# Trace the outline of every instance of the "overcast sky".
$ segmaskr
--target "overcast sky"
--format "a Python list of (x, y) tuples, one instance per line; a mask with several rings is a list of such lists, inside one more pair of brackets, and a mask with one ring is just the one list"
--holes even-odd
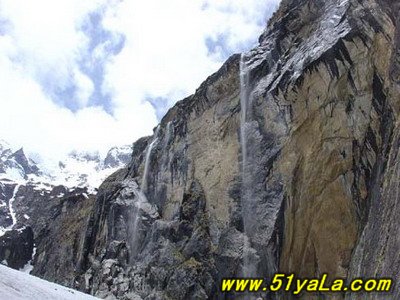
[(277, 7), (278, 0), (86, 0), (0, 0), (0, 138), (8, 141), (14, 146), (23, 146), (29, 152), (58, 159), (72, 150), (98, 151), (103, 155), (111, 146), (130, 144), (140, 137), (149, 134), (169, 107), (182, 98), (193, 93), (203, 80), (218, 69), (231, 54), (247, 50), (254, 46), (265, 25), (268, 18)]

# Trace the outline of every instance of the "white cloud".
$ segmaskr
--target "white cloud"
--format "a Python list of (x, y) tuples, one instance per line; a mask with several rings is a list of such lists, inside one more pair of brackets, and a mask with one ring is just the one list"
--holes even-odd
[[(218, 68), (229, 53), (240, 51), (256, 41), (263, 28), (265, 13), (268, 7), (276, 4), (277, 0), (222, 0), (216, 1), (194, 0), (157, 0), (135, 1), (93, 0), (89, 1), (71, 0), (39, 0), (33, 1), (11, 0), (0, 0), (0, 24), (7, 24), (0, 31), (0, 105), (2, 113), (0, 119), (0, 137), (11, 142), (48, 157), (57, 158), (74, 149), (104, 152), (113, 145), (127, 144), (148, 133), (157, 123), (156, 112), (148, 100), (160, 97), (167, 100), (170, 105), (194, 91), (203, 80)], [(92, 37), (83, 29), (90, 21), (89, 15), (94, 12), (101, 14), (103, 19), (100, 25), (109, 33), (107, 40), (102, 40), (93, 50), (90, 46)], [(104, 65), (104, 80), (102, 87), (96, 86), (93, 79), (83, 70), (95, 62)], [(95, 106), (88, 100), (99, 89), (96, 95), (111, 95), (111, 103)], [(119, 54), (110, 53), (110, 49), (121, 41), (121, 36), (125, 41)], [(73, 86), (75, 93), (64, 92), (62, 100), (57, 92)], [(113, 116), (106, 111), (107, 105), (112, 107)], [(72, 112), (64, 105), (77, 108)], [(207, 45), (213, 43), (213, 52)]]
[[(148, 104), (135, 101), (130, 106), (131, 116), (118, 111), (113, 117), (100, 107), (85, 107), (94, 89), (92, 80), (81, 71), (79, 63), (88, 52), (88, 38), (81, 29), (83, 23), (87, 21), (88, 14), (104, 4), (99, 1), (13, 1), (0, 1), (1, 18), (8, 21), (9, 27), (5, 35), (0, 36), (0, 105), (2, 113), (0, 120), (0, 136), (16, 145), (22, 145), (30, 151), (40, 153), (48, 157), (56, 158), (64, 155), (74, 149), (105, 152), (111, 145), (128, 144), (143, 135), (149, 134), (156, 121), (153, 108)], [(80, 109), (74, 113), (58, 104), (58, 99), (54, 99), (44, 90), (54, 87), (61, 89), (72, 83), (76, 90), (74, 98), (69, 100), (79, 105)]]
[(84, 107), (88, 105), (88, 102), (94, 90), (94, 85), (92, 81), (88, 76), (83, 73), (78, 69), (75, 69), (73, 75), (74, 73), (74, 78), (78, 92), (76, 93), (77, 99), (77, 101), (80, 107)]
[[(24, 75), (20, 70), (16, 70), (10, 61), (0, 60), (0, 83), (2, 115), (0, 119), (0, 133), (2, 137), (13, 144), (25, 145), (28, 150), (48, 155), (52, 158), (56, 158), (66, 154), (75, 148), (93, 151), (98, 150), (103, 153), (111, 146), (131, 142), (137, 138), (148, 133), (155, 122), (154, 111), (145, 104), (140, 104), (133, 108), (138, 117), (123, 115), (111, 116), (99, 107), (89, 107), (81, 109), (76, 113), (57, 105), (47, 98), (38, 84), (28, 76)], [(149, 120), (149, 124), (144, 124), (145, 119)]]
[(107, 68), (105, 90), (113, 90), (115, 103), (127, 102), (136, 97), (169, 97), (172, 104), (184, 94), (192, 93), (204, 79), (218, 68), (226, 57), (222, 51), (222, 47), (215, 47), (221, 51), (210, 54), (206, 44), (206, 39), (217, 40), (222, 34), (225, 38), (225, 46), (231, 54), (242, 49), (250, 43), (256, 41), (264, 26), (266, 9), (278, 1), (269, 1), (249, 0), (245, 1), (231, 0), (210, 1), (198, 0), (172, 0), (168, 1), (158, 0), (149, 0), (145, 1), (122, 1), (109, 12), (103, 23), (104, 27), (115, 32), (119, 32), (125, 36), (126, 40), (125, 46), (121, 53), (108, 63)]
[[(13, 40), (16, 50), (13, 54), (13, 59), (22, 65), (28, 73), (38, 79), (45, 80), (57, 80), (58, 84), (66, 84), (76, 64), (77, 59), (82, 55), (86, 48), (87, 44), (87, 38), (78, 28), (85, 20), (86, 15), (98, 6), (100, 1), (78, 1), (74, 0), (64, 1), (40, 0), (33, 1), (13, 0), (1, 0), (0, 5), (1, 17), (10, 23), (10, 29), (7, 33)], [(91, 7), (88, 5), (85, 6), (81, 3), (92, 3)]]

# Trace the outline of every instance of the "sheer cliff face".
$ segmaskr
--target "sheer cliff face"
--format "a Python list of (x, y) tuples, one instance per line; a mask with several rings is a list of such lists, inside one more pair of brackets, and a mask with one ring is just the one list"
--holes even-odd
[[(287, 56), (276, 81), (271, 85), (275, 90), (277, 103), (290, 109), (289, 136), (276, 163), (278, 169), (284, 178), (285, 194), (284, 230), (280, 266), (283, 271), (294, 271), (301, 276), (307, 277), (327, 273), (334, 277), (346, 277), (352, 253), (358, 237), (367, 219), (371, 203), (377, 201), (384, 172), (395, 119), (398, 97), (390, 95), (392, 82), (389, 77), (393, 44), (394, 26), (391, 19), (375, 1), (328, 1), (290, 8), (289, 13), (281, 19), (294, 18), (286, 24), (294, 24), (290, 32), (301, 32), (282, 39), (288, 44)], [(310, 17), (312, 23), (298, 24), (302, 14)], [(299, 17), (293, 17), (297, 12)]]
[[(293, 272), (302, 277), (314, 277), (328, 272), (330, 278), (360, 276), (398, 276), (398, 263), (397, 252), (400, 246), (397, 238), (398, 164), (398, 113), (400, 101), (399, 31), (396, 1), (312, 0), (306, 1), (283, 1), (261, 37), (259, 46), (242, 56), (234, 55), (191, 96), (178, 103), (166, 115), (152, 137), (143, 138), (135, 144), (130, 165), (107, 179), (100, 188), (87, 230), (79, 265), (81, 288), (102, 297), (110, 295), (123, 299), (183, 299), (232, 298), (236, 295), (221, 295), (218, 291), (220, 278), (245, 275), (266, 276), (277, 271)], [(334, 299), (344, 299), (344, 295), (326, 295)], [(359, 295), (373, 300), (378, 295)]]

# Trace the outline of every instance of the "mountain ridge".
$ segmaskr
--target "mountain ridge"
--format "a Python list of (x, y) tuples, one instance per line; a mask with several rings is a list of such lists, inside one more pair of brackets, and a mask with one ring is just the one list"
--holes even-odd
[[(32, 271), (36, 250), (40, 250), (45, 246), (40, 243), (49, 243), (55, 238), (42, 236), (41, 231), (46, 230), (47, 222), (57, 217), (69, 202), (80, 199), (86, 203), (91, 201), (96, 193), (97, 188), (106, 177), (125, 165), (129, 161), (131, 153), (131, 146), (113, 147), (102, 161), (99, 156), (81, 152), (72, 152), (63, 162), (59, 162), (58, 167), (52, 170), (44, 169), (27, 156), (22, 147), (15, 151), (7, 142), (1, 140), (0, 147), (0, 262), (16, 269)], [(55, 216), (54, 211), (59, 211)]]

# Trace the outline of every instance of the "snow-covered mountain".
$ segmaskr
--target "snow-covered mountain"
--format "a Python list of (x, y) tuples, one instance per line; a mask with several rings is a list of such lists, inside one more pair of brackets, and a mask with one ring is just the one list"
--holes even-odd
[(131, 157), (132, 150), (131, 146), (111, 147), (104, 159), (97, 153), (73, 152), (68, 155), (64, 160), (59, 162), (56, 168), (47, 171), (47, 176), (53, 184), (59, 185), (63, 185), (70, 188), (78, 187), (83, 188), (87, 187), (93, 194), (105, 178), (128, 163)]
[[(0, 279), (1, 297), (6, 295), (10, 299), (87, 299), (92, 298), (76, 292), (32, 277), (22, 277), (24, 272), (40, 276), (42, 271), (34, 268), (35, 262), (42, 262), (43, 256), (35, 253), (50, 253), (53, 245), (60, 245), (66, 236), (60, 236), (57, 232), (66, 226), (73, 226), (71, 241), (78, 239), (80, 232), (87, 221), (87, 216), (83, 217), (77, 221), (70, 221), (70, 216), (74, 216), (85, 207), (91, 207), (99, 186), (106, 178), (117, 170), (124, 167), (131, 159), (132, 150), (130, 146), (114, 147), (103, 157), (96, 153), (72, 152), (61, 161), (43, 164), (35, 162), (22, 148), (16, 149), (5, 141), (0, 140)], [(75, 241), (63, 249), (58, 246), (54, 248), (58, 256), (65, 255), (65, 259), (71, 259), (71, 248), (75, 247)], [(19, 282), (24, 283), (26, 288), (18, 292), (13, 291), (11, 287), (19, 288)], [(21, 275), (1, 266), (5, 265), (14, 269), (21, 271)], [(31, 297), (23, 290), (29, 290), (34, 292)], [(8, 278), (14, 278), (15, 283), (11, 284)], [(66, 268), (65, 273), (71, 272)]]
[(8, 143), (0, 139), (0, 178), (5, 179), (16, 181), (27, 180), (29, 175), (33, 175), (40, 176), (41, 174), (37, 165), (33, 160), (28, 158), (25, 154), (23, 148), (16, 151), (14, 151)]
[(54, 200), (56, 204), (59, 199), (78, 194), (88, 197), (96, 194), (97, 189), (105, 178), (124, 166), (129, 162), (132, 150), (130, 146), (112, 147), (104, 158), (97, 153), (72, 152), (64, 159), (58, 163), (42, 165), (36, 162), (27, 155), (23, 148), (15, 149), (5, 141), (0, 140), (0, 237), (13, 229), (24, 229), (24, 223), (36, 214), (28, 204), (32, 202), (39, 203)]
[(46, 166), (38, 164), (32, 159), (28, 157), (22, 148), (15, 151), (7, 142), (0, 140), (0, 182), (4, 183), (10, 181), (22, 184), (30, 183), (35, 184), (39, 187), (48, 189), (52, 186), (62, 185), (69, 188), (87, 188), (93, 192), (101, 183), (106, 177), (129, 162), (131, 155), (131, 146), (112, 147), (103, 159), (98, 153), (72, 152), (64, 159), (56, 164)]

